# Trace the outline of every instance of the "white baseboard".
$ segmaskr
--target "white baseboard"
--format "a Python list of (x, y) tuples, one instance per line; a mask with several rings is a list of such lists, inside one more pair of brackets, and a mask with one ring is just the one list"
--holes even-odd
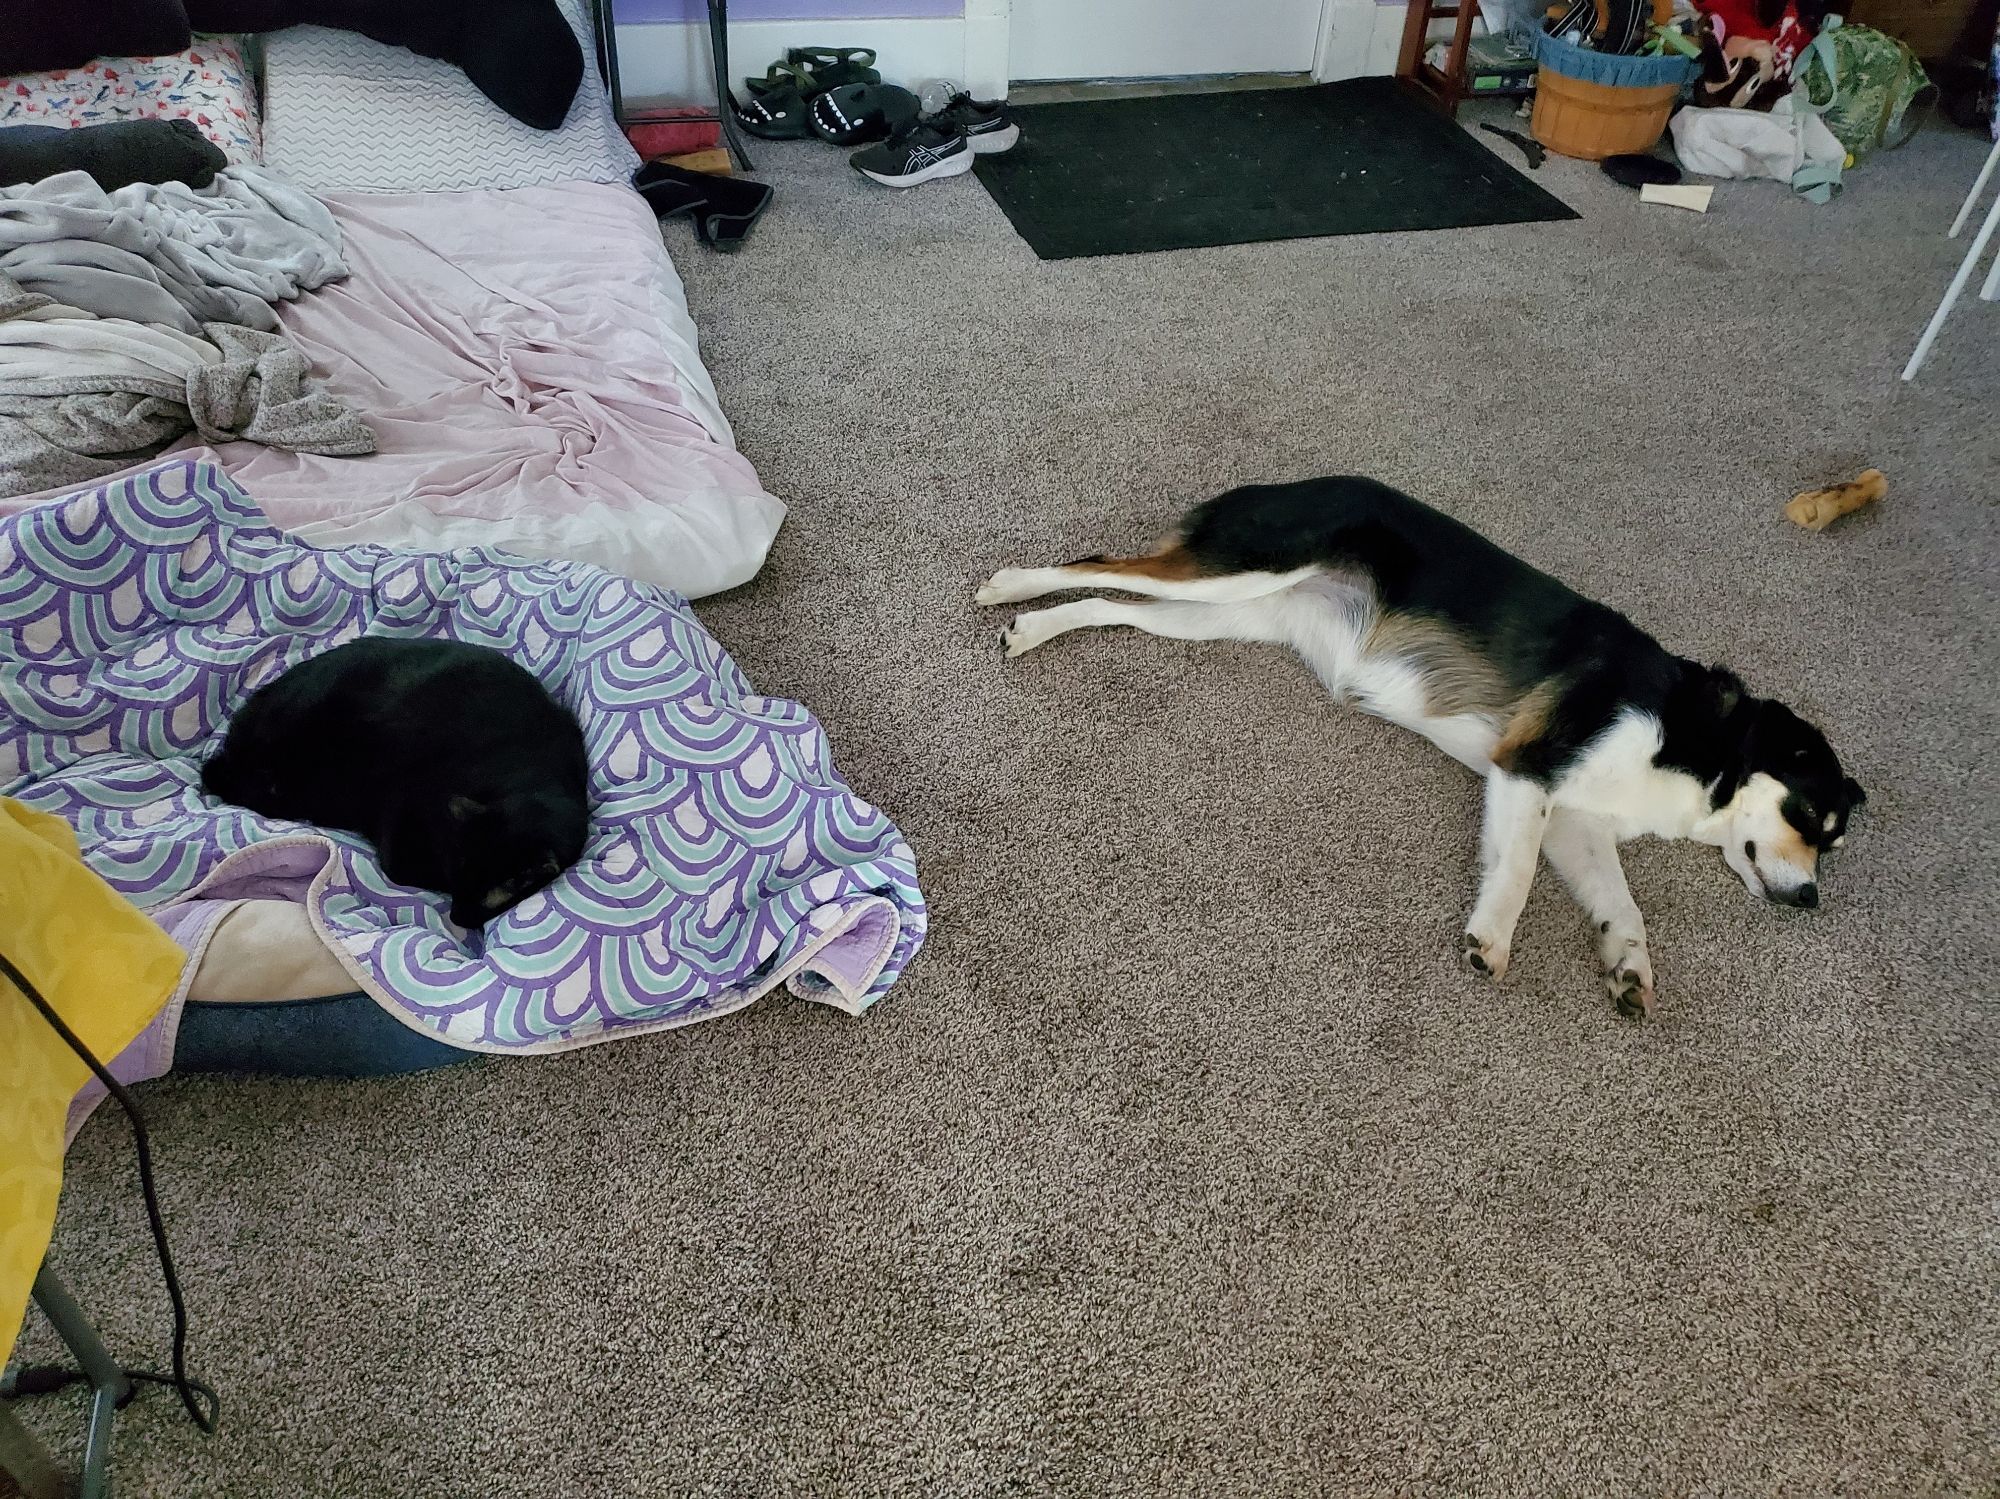
[(1396, 73), (1406, 13), (1402, 5), (1383, 5), (1374, 0), (1326, 0), (1314, 77), (1323, 82), (1365, 76), (1387, 76)]
[[(740, 91), (742, 77), (759, 75), (789, 47), (812, 45), (873, 47), (884, 81), (914, 88), (929, 79), (949, 78), (981, 97), (1005, 97), (1008, 22), (1006, 0), (968, 0), (965, 17), (935, 18), (794, 20), (737, 22), (730, 25), (731, 87)], [(617, 36), (622, 91), (628, 103), (672, 102), (713, 105), (714, 95), (707, 29), (701, 24), (620, 25)]]

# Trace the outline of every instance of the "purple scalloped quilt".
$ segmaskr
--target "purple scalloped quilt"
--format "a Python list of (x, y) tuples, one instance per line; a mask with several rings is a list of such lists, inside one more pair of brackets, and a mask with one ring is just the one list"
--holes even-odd
[[(425, 555), (366, 545), (322, 552), (288, 539), (213, 464), (174, 461), (0, 520), (0, 792), (69, 819), (93, 868), (145, 909), (197, 898), (292, 889), (309, 903), (316, 928), (365, 990), (412, 1028), (469, 1050), (512, 1053), (556, 1050), (720, 1016), (779, 986), (857, 1014), (886, 992), (921, 944), (927, 918), (911, 849), (885, 815), (859, 799), (834, 770), (824, 732), (800, 704), (758, 696), (680, 597), (577, 563), (531, 563), (479, 548)], [(450, 924), (445, 898), (390, 883), (365, 841), (254, 815), (204, 795), (198, 769), (246, 695), (303, 658), (362, 634), (453, 638), (500, 649), (535, 673), (580, 718), (592, 762), (593, 827), (583, 860), (553, 885), (474, 934)]]

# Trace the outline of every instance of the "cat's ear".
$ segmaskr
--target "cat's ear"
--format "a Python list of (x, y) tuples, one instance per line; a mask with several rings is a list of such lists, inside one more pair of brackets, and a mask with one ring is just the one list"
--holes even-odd
[(453, 822), (462, 826), (487, 811), (487, 805), (473, 798), (459, 794), (453, 794), (448, 799), (446, 805), (447, 814)]

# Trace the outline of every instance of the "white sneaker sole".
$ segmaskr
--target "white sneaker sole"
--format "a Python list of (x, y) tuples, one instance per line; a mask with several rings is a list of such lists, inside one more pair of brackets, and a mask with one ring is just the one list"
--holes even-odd
[(862, 174), (878, 184), (893, 188), (909, 188), (934, 179), (963, 174), (971, 169), (973, 152), (968, 149), (904, 176), (890, 176), (877, 173), (864, 168), (857, 168)]
[(971, 151), (978, 154), (995, 154), (1007, 151), (1019, 142), (1020, 130), (1018, 124), (1011, 124), (1001, 130), (982, 134), (969, 135), (965, 138)]

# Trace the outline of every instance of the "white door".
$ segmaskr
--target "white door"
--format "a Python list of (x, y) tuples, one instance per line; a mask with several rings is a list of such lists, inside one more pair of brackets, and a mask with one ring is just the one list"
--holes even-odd
[(1105, 78), (1162, 77), (1234, 73), (1301, 73), (1311, 71), (1321, 14), (1321, 0), (1011, 0), (1010, 77), (1020, 81)]

